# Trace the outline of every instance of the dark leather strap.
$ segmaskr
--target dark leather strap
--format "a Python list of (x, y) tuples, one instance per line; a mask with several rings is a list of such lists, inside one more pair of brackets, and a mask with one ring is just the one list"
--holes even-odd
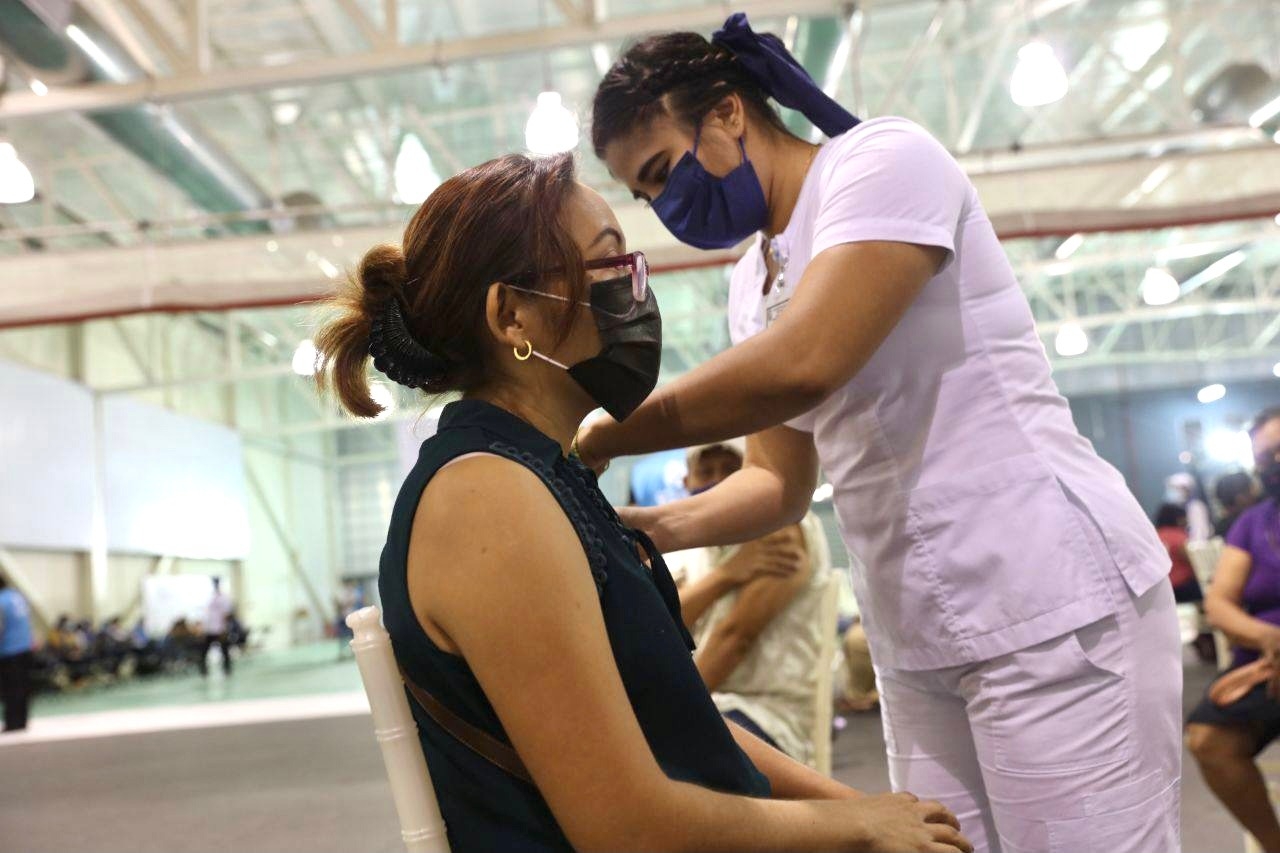
[(401, 668), (400, 673), (405, 684), (417, 703), (429, 717), (454, 738), (480, 756), (509, 774), (533, 785), (532, 778), (514, 749), (458, 716), (425, 690), (413, 682)]

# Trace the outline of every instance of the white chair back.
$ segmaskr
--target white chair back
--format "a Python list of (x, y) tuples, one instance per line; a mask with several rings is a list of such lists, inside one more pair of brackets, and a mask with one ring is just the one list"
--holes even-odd
[(827, 584), (819, 600), (817, 619), (822, 631), (822, 641), (816, 663), (816, 686), (812, 736), (814, 768), (825, 775), (831, 775), (833, 695), (833, 660), (837, 647), (838, 603), (840, 592), (840, 570), (831, 569)]
[(380, 745), (401, 827), (401, 835), (408, 853), (450, 853), (445, 826), (424, 758), (415, 721), (412, 716), (387, 631), (382, 627), (380, 608), (369, 606), (350, 614), (345, 621), (354, 633), (351, 645), (369, 702), (373, 720), (375, 737)]
[[(1188, 558), (1202, 590), (1207, 593), (1223, 550), (1224, 542), (1220, 536), (1206, 541), (1188, 543), (1186, 547)], [(1230, 643), (1223, 631), (1213, 630), (1217, 668), (1222, 671), (1229, 667), (1232, 657)]]
[(1188, 543), (1186, 547), (1188, 557), (1202, 590), (1207, 591), (1222, 553), (1224, 543), (1222, 538), (1218, 537), (1206, 541), (1192, 542)]

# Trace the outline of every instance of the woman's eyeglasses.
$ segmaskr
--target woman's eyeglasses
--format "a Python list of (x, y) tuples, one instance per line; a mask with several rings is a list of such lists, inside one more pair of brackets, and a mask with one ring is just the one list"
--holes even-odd
[[(618, 271), (620, 275), (608, 277), (611, 280), (618, 277), (625, 271), (629, 273), (631, 281), (631, 302), (629, 306), (618, 306), (619, 310), (606, 309), (587, 301), (577, 301), (583, 305), (625, 319), (635, 314), (648, 298), (648, 264), (644, 254), (638, 250), (627, 254), (591, 260), (583, 264), (586, 271)], [(507, 283), (513, 290), (568, 302), (575, 301), (566, 297), (534, 290), (511, 283)], [(556, 275), (564, 270), (549, 270), (544, 273), (528, 272), (512, 278), (510, 282), (527, 282), (545, 275)]]

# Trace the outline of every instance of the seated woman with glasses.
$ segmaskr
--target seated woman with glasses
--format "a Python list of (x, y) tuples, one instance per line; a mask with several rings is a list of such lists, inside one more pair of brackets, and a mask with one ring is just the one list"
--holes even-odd
[(367, 377), (369, 357), (387, 378), (430, 395), (460, 391), (461, 399), (447, 405), (396, 500), (379, 571), (384, 617), (408, 690), (453, 850), (968, 850), (948, 810), (905, 794), (865, 797), (783, 756), (719, 716), (694, 666), (671, 575), (644, 535), (624, 527), (599, 490), (595, 477), (570, 453), (579, 422), (597, 406), (623, 420), (655, 387), (661, 357), (661, 322), (642, 254), (628, 251), (617, 219), (600, 196), (576, 182), (572, 159), (507, 156), (465, 171), (444, 182), (416, 212), (399, 246), (378, 246), (367, 252), (353, 280), (328, 303), (334, 315), (317, 336), (321, 379), (356, 416), (377, 416)]

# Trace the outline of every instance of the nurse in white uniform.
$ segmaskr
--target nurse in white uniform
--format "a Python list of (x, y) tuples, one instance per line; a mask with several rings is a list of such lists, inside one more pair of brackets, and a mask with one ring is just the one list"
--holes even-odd
[[(599, 466), (611, 458), (750, 435), (747, 467), (712, 491), (662, 508), (630, 511), (628, 521), (648, 530), (662, 550), (745, 541), (802, 518), (822, 467), (832, 484), (844, 540), (867, 566), (854, 580), (879, 677), (892, 783), (952, 807), (977, 849), (1015, 853), (1035, 851), (1166, 853), (1179, 849), (1181, 651), (1165, 552), (1120, 475), (1080, 435), (1054, 382), (1027, 303), (972, 184), (949, 153), (923, 129), (901, 118), (859, 122), (820, 92), (774, 37), (756, 35), (739, 14), (710, 42), (691, 33), (660, 35), (637, 44), (605, 76), (595, 98), (592, 141), (614, 176), (647, 202), (678, 238), (701, 248), (727, 247), (758, 234), (732, 274), (728, 320), (735, 346), (661, 388), (622, 424), (607, 419), (584, 428), (577, 444), (586, 463)], [(832, 138), (819, 148), (786, 132), (768, 99), (799, 109)]]

